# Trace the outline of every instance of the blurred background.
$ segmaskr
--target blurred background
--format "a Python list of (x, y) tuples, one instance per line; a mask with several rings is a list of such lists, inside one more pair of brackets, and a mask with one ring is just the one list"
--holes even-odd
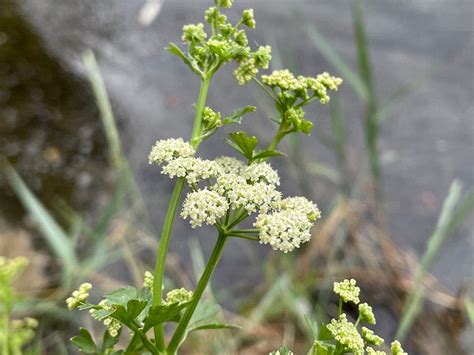
[[(310, 113), (315, 124), (313, 135), (287, 139), (280, 148), (288, 154), (272, 162), (281, 174), (283, 190), (288, 194), (302, 194), (318, 203), (324, 216), (314, 230), (312, 241), (293, 255), (281, 255), (247, 241), (231, 240), (207, 296), (215, 299), (225, 308), (224, 315), (245, 327), (234, 334), (223, 332), (205, 342), (196, 338), (187, 351), (191, 354), (264, 354), (280, 345), (282, 340), (299, 355), (310, 342), (304, 326), (305, 314), (325, 322), (337, 312), (331, 293), (333, 281), (352, 276), (360, 282), (362, 297), (374, 305), (378, 332), (390, 340), (397, 334), (411, 354), (471, 354), (474, 347), (473, 325), (474, 229), (473, 107), (474, 81), (474, 6), (471, 0), (361, 1), (334, 0), (238, 1), (228, 15), (237, 18), (243, 8), (254, 7), (258, 28), (251, 32), (251, 42), (273, 46), (272, 69), (288, 68), (298, 74), (311, 75), (326, 71), (345, 79), (342, 87), (327, 106), (314, 106)], [(179, 41), (183, 24), (203, 21), (202, 14), (212, 1), (160, 0), (0, 0), (0, 256), (27, 256), (31, 264), (18, 282), (18, 291), (24, 295), (14, 314), (35, 316), (41, 323), (33, 344), (43, 354), (75, 353), (67, 341), (86, 320), (66, 312), (64, 298), (82, 281), (92, 281), (98, 294), (128, 283), (140, 285), (143, 271), (153, 269), (154, 252), (172, 184), (160, 174), (160, 168), (148, 165), (147, 155), (157, 138), (189, 137), (199, 79), (164, 49), (169, 41)], [(226, 114), (243, 105), (258, 105), (258, 112), (246, 118), (242, 127), (265, 140), (271, 140), (273, 107), (256, 85), (238, 86), (229, 67), (216, 77), (210, 90), (208, 105)], [(194, 230), (177, 218), (171, 245), (172, 256), (168, 266), (168, 284), (192, 288), (214, 241), (208, 229)], [(222, 142), (223, 132), (202, 146), (202, 156), (211, 157), (233, 153)]]

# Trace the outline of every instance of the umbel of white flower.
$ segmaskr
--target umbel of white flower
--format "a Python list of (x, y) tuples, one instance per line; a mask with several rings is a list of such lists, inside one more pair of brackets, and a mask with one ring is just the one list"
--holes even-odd
[(320, 211), (314, 203), (303, 197), (293, 197), (282, 199), (282, 194), (277, 189), (280, 183), (278, 172), (267, 162), (255, 162), (249, 165), (235, 158), (229, 157), (220, 157), (212, 161), (195, 157), (195, 150), (182, 138), (157, 141), (150, 154), (149, 158), (150, 162), (164, 165), (161, 172), (171, 178), (178, 177), (186, 179), (192, 191), (188, 193), (183, 204), (181, 215), (184, 219), (189, 219), (192, 228), (200, 227), (204, 224), (211, 225), (221, 224), (226, 215), (232, 211), (237, 211), (248, 215), (257, 214), (254, 226), (259, 230), (259, 240), (261, 244), (268, 244), (275, 250), (279, 250), (286, 253), (291, 251), (310, 240), (311, 236), (310, 230), (316, 219), (320, 217)]

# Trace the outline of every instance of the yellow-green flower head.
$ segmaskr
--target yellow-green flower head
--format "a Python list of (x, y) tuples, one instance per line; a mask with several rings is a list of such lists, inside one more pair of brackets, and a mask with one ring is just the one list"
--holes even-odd
[(217, 192), (209, 190), (206, 188), (188, 194), (184, 202), (181, 214), (181, 216), (185, 219), (189, 218), (192, 228), (201, 227), (203, 223), (210, 225), (216, 224), (219, 219), (224, 216), (228, 209), (229, 205), (225, 197), (221, 196)]
[(408, 355), (408, 353), (404, 352), (404, 351), (399, 341), (395, 341), (391, 343), (391, 349), (392, 355)]
[(108, 318), (105, 318), (103, 323), (106, 326), (109, 333), (112, 337), (117, 337), (122, 326), (120, 322), (117, 320), (111, 317), (107, 317)]
[(143, 286), (144, 287), (148, 289), (152, 292), (153, 290), (154, 278), (153, 274), (149, 271), (145, 271), (144, 275), (144, 279)]
[(181, 289), (175, 289), (168, 292), (166, 296), (165, 303), (165, 304), (182, 303), (190, 302), (193, 296), (193, 292), (189, 291), (184, 288), (179, 288)]
[(269, 214), (261, 214), (257, 216), (254, 226), (259, 230), (259, 240), (261, 244), (268, 244), (275, 250), (279, 250), (285, 253), (292, 252), (295, 248), (299, 248), (301, 244), (309, 241), (311, 237), (310, 230), (313, 224), (308, 219), (305, 215), (297, 211), (287, 210), (283, 210)]
[(376, 320), (371, 306), (366, 303), (361, 303), (363, 304), (359, 304), (359, 315), (362, 321), (364, 321), (370, 324), (376, 324)]
[(230, 174), (241, 175), (244, 169), (245, 169), (245, 165), (242, 161), (232, 157), (224, 156), (222, 156), (214, 160), (220, 167), (221, 169), (222, 174)]
[(309, 200), (304, 197), (287, 197), (281, 201), (281, 209), (286, 210), (296, 211), (306, 216), (310, 222), (314, 222), (317, 219), (321, 217), (321, 213), (316, 204)]
[(194, 148), (187, 142), (186, 142), (181, 138), (176, 139), (172, 138), (171, 139), (161, 140), (157, 141), (153, 147), (149, 155), (149, 164), (153, 163), (160, 164), (170, 161), (177, 158), (183, 158), (190, 157), (194, 156), (195, 152)]
[(258, 72), (258, 68), (256, 66), (255, 59), (253, 58), (247, 58), (240, 63), (239, 67), (236, 68), (233, 73), (235, 77), (239, 84), (239, 85), (243, 85), (247, 83), (255, 77)]
[(347, 320), (347, 316), (343, 312), (338, 320), (332, 319), (330, 324), (327, 325), (327, 328), (331, 333), (336, 341), (343, 345), (356, 354), (362, 355), (364, 351), (364, 342), (357, 329), (355, 325)]
[(243, 173), (243, 176), (248, 182), (253, 183), (263, 182), (267, 184), (276, 185), (280, 185), (280, 179), (277, 171), (271, 167), (271, 165), (265, 162), (260, 163), (254, 163), (246, 167)]
[(233, 4), (233, 0), (214, 0), (214, 2), (217, 6), (225, 8), (231, 8), (232, 4)]
[(28, 259), (24, 257), (17, 257), (10, 259), (5, 258), (0, 256), (0, 280), (4, 279), (7, 280), (11, 280), (17, 276), (21, 272), (25, 269), (28, 264)]
[(192, 24), (184, 25), (183, 28), (183, 33), (182, 38), (183, 42), (194, 43), (202, 42), (206, 37), (207, 39), (207, 35), (204, 30), (204, 26), (201, 22), (197, 24)]
[(339, 86), (342, 84), (343, 80), (340, 78), (335, 76), (331, 76), (329, 73), (325, 72), (324, 73), (317, 75), (316, 80), (323, 84), (327, 89), (335, 91), (337, 91)]
[(368, 355), (386, 355), (386, 352), (384, 351), (375, 350), (371, 347), (370, 346), (366, 348), (366, 351)]
[(359, 296), (360, 292), (360, 288), (356, 286), (356, 280), (354, 279), (348, 280), (346, 279), (341, 282), (335, 282), (333, 290), (335, 294), (339, 295), (340, 298), (345, 302), (352, 302), (356, 304), (360, 304)]
[(93, 287), (90, 283), (84, 283), (82, 284), (81, 284), (78, 290), (73, 291), (72, 296), (66, 299), (66, 303), (69, 309), (72, 310), (76, 308), (81, 304), (85, 302), (88, 299), (89, 295), (88, 291)]
[(253, 9), (247, 9), (243, 11), (242, 16), (242, 20), (241, 18), (242, 24), (243, 24), (248, 27), (253, 29), (256, 27), (256, 23), (254, 17), (254, 13)]
[(314, 94), (318, 97), (321, 104), (325, 104), (329, 102), (330, 101), (330, 97), (327, 93), (327, 87), (320, 82), (320, 81), (315, 78), (311, 77), (301, 77), (300, 80), (305, 80), (307, 88), (312, 90)]
[(259, 46), (259, 47), (254, 53), (255, 65), (264, 69), (268, 69), (269, 67), (270, 62), (272, 58), (271, 53), (271, 47), (268, 45), (264, 46)]
[(262, 81), (267, 85), (273, 87), (278, 87), (282, 90), (301, 90), (305, 88), (306, 84), (305, 82), (302, 82), (295, 77), (287, 68), (283, 70), (277, 70), (273, 71), (270, 75), (262, 75)]
[(220, 175), (220, 166), (213, 161), (192, 157), (185, 157), (181, 158), (177, 158), (170, 161), (162, 167), (162, 173), (172, 178), (177, 177), (184, 177), (189, 184), (195, 184), (202, 180), (208, 179)]
[(380, 346), (384, 341), (384, 339), (378, 336), (371, 330), (365, 327), (363, 327), (361, 328), (362, 336), (368, 343), (369, 343), (376, 346)]

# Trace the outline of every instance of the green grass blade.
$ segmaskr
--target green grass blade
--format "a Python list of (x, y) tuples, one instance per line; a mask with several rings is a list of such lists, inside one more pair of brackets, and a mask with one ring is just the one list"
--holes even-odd
[(377, 113), (377, 119), (380, 126), (388, 119), (395, 108), (400, 102), (418, 88), (420, 87), (422, 82), (419, 80), (415, 80), (417, 81), (410, 82), (403, 85), (390, 97), (389, 97), (387, 101), (383, 106), (381, 103), (381, 107)]
[[(430, 269), (434, 261), (438, 256), (444, 243), (449, 235), (454, 231), (454, 227), (458, 226), (465, 212), (467, 214), (465, 201), (456, 214), (456, 206), (461, 196), (462, 186), (460, 182), (456, 180), (450, 186), (448, 195), (445, 200), (435, 229), (428, 241), (426, 249), (419, 266), (415, 274), (413, 286), (407, 298), (397, 332), (396, 338), (403, 342), (422, 307), (424, 291), (423, 280), (426, 274)], [(469, 207), (471, 202), (471, 196), (467, 202)]]
[(118, 130), (116, 126), (111, 104), (97, 63), (93, 52), (89, 50), (83, 56), (83, 60), (87, 70), (89, 79), (91, 83), (93, 91), (97, 101), (106, 135), (110, 151), (111, 160), (114, 166), (119, 169), (123, 166), (124, 160)]
[(362, 15), (359, 4), (357, 2), (353, 8), (353, 16), (354, 26), (355, 40), (357, 48), (358, 59), (359, 65), (359, 72), (360, 76), (364, 82), (365, 86), (368, 91), (369, 99), (371, 98), (373, 101), (375, 93), (373, 77), (372, 68), (368, 51), (368, 44), (365, 31)]
[(307, 26), (307, 33), (313, 44), (334, 67), (343, 80), (349, 84), (359, 97), (365, 101), (367, 101), (369, 97), (368, 89), (357, 73), (347, 65), (341, 57), (319, 31), (313, 26)]
[(43, 205), (32, 192), (15, 170), (7, 161), (0, 163), (0, 168), (4, 173), (8, 182), (18, 197), (25, 208), (30, 213), (37, 223), (42, 235), (55, 254), (61, 261), (64, 267), (65, 272), (65, 276), (70, 277), (77, 266), (77, 260), (72, 240), (53, 218)]

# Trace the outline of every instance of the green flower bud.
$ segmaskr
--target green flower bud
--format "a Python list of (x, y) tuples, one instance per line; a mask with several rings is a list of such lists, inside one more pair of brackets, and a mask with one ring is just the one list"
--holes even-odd
[(207, 39), (207, 35), (204, 30), (204, 26), (201, 22), (197, 24), (191, 24), (183, 26), (183, 32), (182, 39), (184, 42), (193, 43), (202, 42), (206, 37)]
[(182, 303), (190, 302), (193, 296), (193, 292), (182, 288), (179, 289), (175, 289), (168, 292), (166, 296), (165, 304)]
[(234, 38), (235, 42), (240, 45), (243, 46), (247, 46), (248, 44), (248, 39), (245, 31), (244, 30), (240, 30), (236, 32), (235, 31)]
[(241, 62), (239, 67), (233, 73), (239, 84), (239, 85), (243, 85), (247, 83), (255, 77), (258, 72), (258, 70), (255, 64), (255, 62), (254, 58), (250, 58)]
[(255, 64), (259, 67), (263, 68), (264, 69), (268, 69), (272, 56), (271, 55), (271, 47), (267, 45), (268, 46), (260, 46), (254, 54)]
[(377, 350), (375, 350), (371, 347), (370, 346), (366, 348), (366, 351), (368, 355), (386, 355), (386, 352)]
[(231, 8), (232, 4), (233, 4), (233, 0), (214, 0), (214, 2), (217, 6), (225, 8)]
[(378, 336), (371, 330), (365, 327), (363, 327), (361, 328), (362, 336), (368, 343), (369, 343), (376, 346), (380, 346), (384, 341), (384, 339)]
[(148, 271), (145, 271), (144, 275), (144, 279), (143, 286), (144, 287), (148, 289), (152, 292), (153, 292), (154, 278), (154, 277), (152, 273)]
[(395, 341), (391, 343), (391, 349), (392, 355), (408, 355), (408, 353), (404, 352), (403, 347), (402, 349), (401, 345), (399, 341)]
[(359, 304), (359, 316), (361, 319), (361, 320), (366, 322), (370, 324), (376, 324), (376, 320), (371, 306), (366, 303), (361, 303), (363, 304)]
[(256, 23), (254, 17), (254, 13), (253, 9), (247, 9), (243, 11), (242, 16), (242, 20), (241, 18), (242, 24), (243, 24), (248, 27), (253, 29), (256, 27)]
[(352, 302), (359, 305), (360, 299), (359, 301), (360, 288), (356, 286), (356, 280), (354, 279), (349, 280), (345, 279), (344, 281), (340, 282), (335, 282), (333, 290), (335, 294), (336, 294), (345, 302)]

